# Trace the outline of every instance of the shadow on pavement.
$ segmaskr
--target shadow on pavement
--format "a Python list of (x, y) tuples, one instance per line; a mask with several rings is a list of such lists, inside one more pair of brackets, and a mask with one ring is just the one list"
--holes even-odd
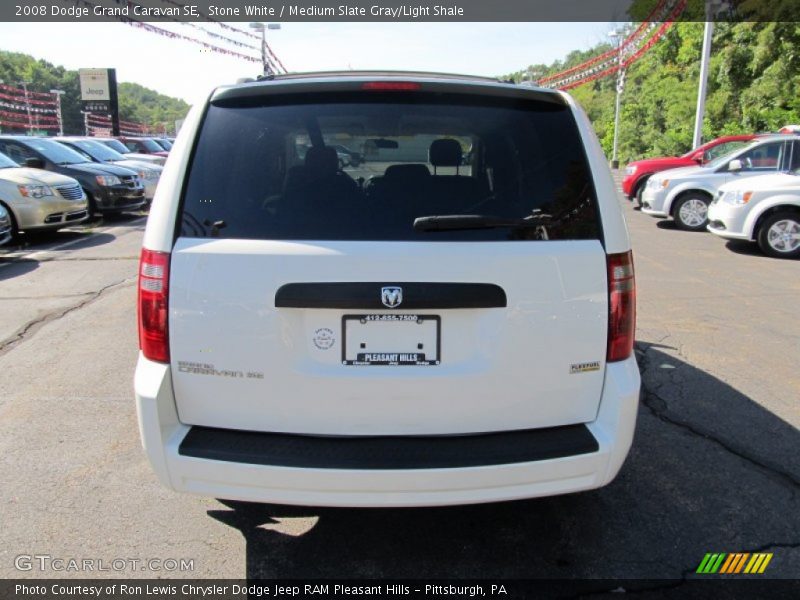
[(36, 251), (40, 249), (39, 246), (46, 245), (53, 245), (68, 241), (74, 236), (73, 232), (67, 231), (45, 231), (29, 233), (22, 231), (15, 239), (3, 246), (0, 250), (8, 252), (31, 251)]
[[(114, 241), (117, 237), (112, 234), (103, 232), (97, 233), (90, 231), (62, 231), (55, 234), (44, 235), (38, 234), (27, 237), (25, 246), (32, 251), (41, 251), (52, 252), (71, 251), (95, 247), (104, 245)], [(63, 247), (64, 244), (70, 244)]]
[(144, 224), (139, 222), (143, 217), (147, 217), (148, 213), (145, 211), (138, 211), (132, 212), (115, 213), (104, 215), (97, 221), (97, 225), (119, 227), (128, 225), (133, 226), (142, 225)]
[(672, 219), (660, 219), (656, 221), (656, 227), (663, 230), (669, 230), (680, 231), (678, 232), (685, 231), (678, 228), (675, 223)]
[(6, 280), (26, 274), (35, 270), (39, 267), (39, 262), (35, 260), (25, 259), (6, 259), (0, 258), (0, 281)]
[[(786, 260), (788, 259), (775, 258), (765, 255), (760, 249), (757, 243), (738, 240), (729, 240), (724, 243), (727, 249), (737, 254), (757, 257), (767, 260)], [(788, 260), (792, 260), (790, 257)]]
[(656, 222), (656, 226), (660, 229), (673, 231), (686, 234), (704, 234), (709, 233), (704, 230), (696, 231), (692, 231), (679, 228), (673, 219), (660, 219)]
[(246, 578), (537, 578), (690, 578), (706, 552), (775, 552), (768, 571), (771, 576), (795, 577), (800, 570), (800, 504), (796, 493), (800, 490), (799, 431), (724, 382), (676, 358), (656, 345), (639, 344), (637, 349), (644, 382), (636, 435), (630, 456), (616, 480), (603, 489), (572, 495), (496, 504), (438, 508), (392, 509), (341, 509), (292, 507), (223, 501), (220, 509), (207, 512), (212, 518), (241, 531), (245, 541)]

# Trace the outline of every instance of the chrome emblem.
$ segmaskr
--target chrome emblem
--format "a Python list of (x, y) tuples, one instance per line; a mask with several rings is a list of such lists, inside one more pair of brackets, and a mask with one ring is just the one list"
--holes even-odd
[(384, 305), (389, 308), (397, 308), (402, 303), (403, 297), (402, 288), (395, 286), (381, 287), (381, 300)]

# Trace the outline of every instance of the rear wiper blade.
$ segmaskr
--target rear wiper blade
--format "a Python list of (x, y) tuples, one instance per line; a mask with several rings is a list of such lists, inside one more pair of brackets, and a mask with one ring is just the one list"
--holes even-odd
[(512, 218), (489, 215), (437, 215), (419, 217), (415, 219), (413, 226), (416, 231), (445, 231), (479, 229), (500, 228), (534, 228), (554, 223), (551, 215), (540, 213), (536, 213), (524, 218)]

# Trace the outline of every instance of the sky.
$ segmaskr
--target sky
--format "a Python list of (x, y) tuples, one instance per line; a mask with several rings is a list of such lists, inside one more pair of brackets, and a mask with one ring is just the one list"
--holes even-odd
[[(530, 64), (547, 63), (563, 58), (572, 50), (589, 48), (607, 39), (611, 24), (605, 23), (417, 23), (283, 23), (281, 30), (267, 32), (270, 45), (289, 71), (384, 69), (436, 71), (494, 76), (519, 70)], [(70, 69), (86, 67), (116, 68), (118, 81), (135, 82), (165, 94), (193, 103), (217, 86), (260, 74), (260, 64), (210, 52), (193, 43), (169, 38), (120, 23), (75, 23), (0, 23), (0, 49), (24, 53)], [(188, 25), (171, 23), (155, 25), (163, 29), (258, 56), (257, 50), (242, 49), (227, 45)], [(223, 30), (210, 23), (202, 23), (201, 27), (246, 41), (257, 42)], [(247, 23), (230, 23), (245, 30)]]

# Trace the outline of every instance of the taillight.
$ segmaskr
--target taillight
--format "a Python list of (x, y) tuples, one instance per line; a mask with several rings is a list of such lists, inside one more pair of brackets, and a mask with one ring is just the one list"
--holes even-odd
[(413, 91), (418, 90), (422, 87), (419, 83), (413, 82), (381, 81), (377, 81), (375, 82), (366, 82), (362, 84), (362, 89), (370, 91)]
[(620, 361), (628, 358), (632, 354), (635, 334), (635, 307), (636, 299), (634, 270), (632, 252), (607, 255), (609, 298), (609, 319), (607, 357), (607, 362)]
[(151, 360), (161, 362), (169, 362), (168, 326), (168, 292), (169, 270), (169, 253), (152, 251), (143, 248), (140, 259), (138, 290), (138, 318), (139, 346), (144, 356)]

